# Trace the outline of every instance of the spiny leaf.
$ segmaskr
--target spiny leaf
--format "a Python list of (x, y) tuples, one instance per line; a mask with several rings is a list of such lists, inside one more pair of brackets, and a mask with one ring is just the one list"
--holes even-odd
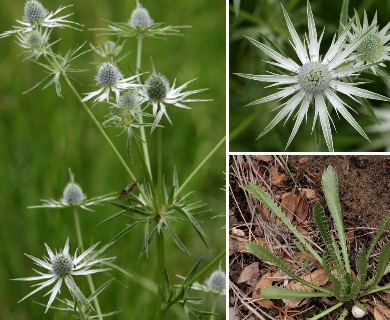
[(377, 270), (375, 276), (371, 278), (368, 282), (368, 286), (366, 292), (376, 287), (376, 286), (384, 275), (386, 268), (389, 263), (390, 259), (390, 242), (387, 242), (380, 251), (379, 255), (378, 260)]
[(266, 287), (261, 290), (261, 297), (271, 299), (283, 299), (304, 298), (325, 297), (329, 297), (333, 295), (331, 293), (317, 292), (313, 292), (303, 291), (292, 289), (277, 287)]
[(341, 12), (340, 17), (339, 35), (341, 35), (343, 31), (343, 27), (344, 27), (347, 25), (348, 21), (348, 14), (349, 0), (343, 0)]
[(317, 202), (313, 210), (313, 216), (316, 224), (320, 232), (326, 246), (328, 252), (331, 258), (335, 263), (339, 274), (343, 274), (342, 261), (341, 256), (336, 252), (337, 244), (334, 239), (330, 234), (327, 221), (324, 210), (320, 203)]
[(290, 221), (285, 215), (281, 209), (269, 195), (257, 186), (253, 185), (247, 185), (243, 188), (253, 194), (256, 198), (264, 203), (268, 208), (274, 212), (296, 237), (303, 245), (316, 259), (322, 265), (322, 260), (318, 253), (314, 249), (310, 244), (302, 235)]
[(342, 217), (340, 201), (339, 196), (339, 192), (337, 176), (335, 171), (330, 165), (325, 171), (322, 177), (322, 184), (324, 193), (327, 203), (329, 209), (332, 215), (338, 235), (344, 260), (345, 266), (347, 273), (351, 273), (349, 258), (347, 250), (346, 240), (343, 222)]
[(374, 249), (376, 244), (383, 232), (387, 225), (390, 220), (390, 211), (388, 211), (380, 226), (375, 235), (369, 248), (367, 255), (367, 260), (371, 255), (371, 254)]
[(251, 242), (246, 244), (246, 248), (255, 255), (259, 258), (265, 260), (274, 264), (295, 280), (316, 290), (320, 291), (324, 293), (330, 294), (332, 293), (328, 290), (315, 285), (307, 281), (300, 277), (296, 274), (287, 266), (282, 262), (282, 260), (275, 255), (266, 248), (259, 245), (255, 243)]

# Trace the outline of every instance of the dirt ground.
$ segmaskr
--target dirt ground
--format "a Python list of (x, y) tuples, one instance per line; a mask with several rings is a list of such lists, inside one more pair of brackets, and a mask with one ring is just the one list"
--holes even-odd
[[(355, 156), (234, 156), (230, 157), (229, 184), (229, 232), (230, 282), (229, 299), (231, 320), (252, 319), (307, 319), (330, 307), (335, 301), (331, 299), (312, 298), (293, 301), (264, 299), (259, 296), (262, 287), (273, 285), (285, 285), (292, 280), (279, 272), (277, 267), (267, 262), (262, 261), (246, 250), (245, 243), (255, 241), (264, 244), (280, 257), (298, 274), (311, 276), (319, 271), (315, 261), (308, 261), (296, 247), (294, 243), (294, 237), (278, 218), (248, 192), (244, 192), (242, 186), (249, 183), (261, 186), (280, 204), (282, 209), (291, 221), (304, 236), (318, 245), (321, 251), (323, 244), (314, 224), (311, 210), (318, 200), (326, 209), (326, 203), (322, 192), (321, 179), (324, 170), (330, 165), (334, 168), (338, 176), (341, 206), (347, 237), (352, 269), (356, 270), (356, 255), (363, 245), (369, 245), (375, 231), (390, 208), (390, 156)], [(390, 320), (390, 293), (384, 292), (369, 296), (362, 302), (371, 311), (362, 319)], [(337, 319), (343, 309), (339, 309), (322, 319)], [(378, 246), (385, 242), (390, 233), (390, 226), (388, 226)], [(371, 271), (376, 267), (375, 253), (370, 261)], [(390, 277), (386, 276), (380, 284), (390, 283)], [(354, 319), (351, 314), (344, 319)], [(330, 286), (330, 282), (325, 282), (323, 286)], [(331, 231), (334, 229), (329, 218)], [(352, 305), (346, 304), (349, 309)]]

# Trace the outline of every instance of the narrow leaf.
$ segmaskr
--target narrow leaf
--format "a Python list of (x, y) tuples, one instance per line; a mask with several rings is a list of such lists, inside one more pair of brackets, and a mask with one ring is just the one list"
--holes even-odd
[(322, 288), (311, 283), (307, 281), (300, 277), (292, 271), (289, 267), (285, 265), (281, 259), (271, 252), (266, 248), (252, 242), (245, 245), (248, 250), (259, 258), (265, 260), (274, 264), (295, 280), (314, 289), (323, 292), (321, 293), (331, 294), (331, 292), (326, 289)]
[(330, 165), (325, 171), (322, 178), (322, 184), (324, 193), (327, 203), (329, 209), (332, 215), (333, 220), (337, 231), (342, 252), (347, 273), (351, 274), (351, 269), (349, 260), (349, 256), (347, 250), (346, 240), (343, 222), (342, 217), (340, 201), (339, 196), (339, 192), (337, 176), (335, 171)]
[(314, 249), (310, 244), (302, 235), (285, 215), (281, 209), (269, 195), (257, 186), (253, 185), (247, 185), (243, 188), (248, 191), (252, 194), (259, 200), (263, 202), (268, 208), (274, 212), (289, 229), (302, 244), (315, 258), (322, 265), (322, 260), (318, 253)]
[(380, 251), (378, 259), (377, 270), (375, 276), (369, 280), (367, 290), (366, 292), (371, 290), (374, 289), (382, 278), (386, 270), (387, 265), (389, 264), (390, 258), (390, 242), (389, 242), (384, 245)]
[(271, 299), (285, 299), (304, 298), (325, 297), (329, 297), (333, 295), (329, 293), (319, 292), (311, 292), (303, 291), (292, 289), (277, 287), (266, 287), (261, 290), (261, 297)]
[(368, 257), (366, 258), (369, 258), (370, 257), (372, 252), (374, 249), (377, 242), (381, 236), (386, 227), (390, 220), (390, 212), (389, 210), (382, 222), (374, 237), (367, 253)]
[(339, 34), (340, 35), (341, 35), (343, 31), (345, 26), (347, 25), (348, 21), (348, 14), (349, 0), (343, 0), (340, 17)]

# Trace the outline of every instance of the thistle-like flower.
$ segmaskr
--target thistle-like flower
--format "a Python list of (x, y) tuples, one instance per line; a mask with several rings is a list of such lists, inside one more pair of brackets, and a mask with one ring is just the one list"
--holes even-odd
[(40, 275), (38, 276), (14, 279), (12, 280), (25, 281), (42, 281), (32, 286), (37, 288), (21, 299), (19, 303), (34, 294), (53, 284), (54, 284), (53, 288), (48, 291), (50, 295), (45, 312), (47, 312), (60, 290), (64, 281), (72, 296), (84, 306), (87, 306), (92, 309), (89, 301), (83, 294), (75, 282), (73, 276), (88, 275), (109, 270), (100, 268), (94, 269), (91, 268), (98, 264), (107, 261), (114, 259), (112, 258), (96, 258), (96, 255), (93, 250), (95, 249), (98, 244), (94, 245), (79, 255), (75, 252), (73, 256), (69, 253), (69, 239), (67, 239), (64, 248), (60, 251), (53, 252), (47, 244), (45, 245), (48, 255), (40, 259), (30, 255), (26, 254), (35, 264), (42, 268), (46, 269), (46, 273), (34, 270)]
[(102, 124), (105, 126), (113, 126), (121, 129), (126, 132), (129, 140), (134, 136), (141, 140), (142, 140), (140, 136), (134, 131), (134, 128), (149, 127), (154, 125), (151, 123), (139, 122), (139, 116), (146, 117), (153, 117), (153, 115), (145, 112), (141, 105), (141, 100), (137, 92), (129, 90), (121, 94), (118, 102), (111, 105), (110, 112), (107, 117), (107, 120)]
[(364, 12), (364, 19), (362, 25), (357, 15), (356, 22), (352, 24), (352, 30), (348, 34), (348, 42), (352, 44), (363, 34), (367, 33), (363, 40), (357, 48), (354, 56), (356, 60), (355, 66), (358, 66), (366, 64), (379, 63), (376, 65), (371, 65), (371, 69), (375, 75), (376, 73), (376, 69), (380, 66), (385, 67), (385, 65), (382, 61), (390, 60), (390, 54), (389, 56), (390, 46), (389, 42), (390, 38), (390, 33), (388, 33), (390, 26), (389, 22), (380, 32), (377, 22), (377, 16), (376, 12), (371, 25), (369, 25), (366, 12)]
[(43, 32), (41, 27), (25, 33), (21, 33), (17, 34), (18, 43), (21, 47), (26, 49), (26, 53), (24, 51), (25, 59), (32, 59), (36, 60), (42, 55), (50, 55), (51, 53), (49, 50), (52, 44), (49, 41), (50, 33), (50, 29), (47, 29)]
[(149, 102), (153, 107), (153, 114), (155, 117), (154, 125), (157, 126), (164, 115), (171, 124), (172, 124), (166, 109), (166, 105), (170, 104), (181, 108), (192, 109), (186, 105), (188, 103), (209, 101), (211, 100), (197, 99), (188, 99), (189, 96), (193, 94), (205, 91), (206, 89), (200, 89), (184, 92), (183, 91), (188, 85), (196, 79), (191, 80), (176, 88), (175, 89), (176, 81), (175, 79), (171, 88), (167, 78), (163, 75), (154, 71), (153, 73), (146, 81), (142, 91), (140, 93), (143, 97), (143, 101)]
[(70, 182), (66, 185), (64, 189), (62, 198), (59, 200), (49, 199), (45, 200), (41, 200), (42, 204), (28, 207), (29, 209), (36, 208), (56, 208), (79, 207), (85, 210), (94, 211), (88, 207), (115, 199), (114, 193), (109, 194), (101, 196), (94, 197), (88, 199), (82, 190), (79, 184), (75, 182), (73, 173), (69, 169), (70, 177)]
[(120, 43), (111, 41), (107, 41), (102, 44), (95, 47), (94, 45), (90, 44), (91, 48), (95, 51), (95, 53), (102, 57), (111, 61), (115, 61), (115, 58), (118, 57), (123, 48), (125, 42)]
[(109, 22), (108, 28), (96, 29), (97, 30), (103, 31), (102, 35), (107, 35), (121, 37), (133, 37), (144, 38), (148, 37), (155, 38), (160, 38), (165, 36), (174, 35), (180, 35), (180, 29), (184, 28), (188, 28), (188, 26), (165, 26), (161, 23), (155, 23), (151, 17), (148, 10), (141, 5), (138, 0), (136, 7), (132, 12), (129, 20), (127, 23), (115, 22)]
[(117, 66), (110, 62), (104, 62), (99, 68), (97, 74), (95, 78), (96, 83), (101, 87), (97, 90), (87, 94), (87, 96), (83, 98), (83, 101), (87, 101), (96, 96), (99, 96), (93, 101), (101, 101), (105, 100), (109, 101), (110, 92), (114, 92), (116, 97), (116, 101), (118, 102), (121, 91), (139, 87), (141, 85), (134, 82), (140, 75), (140, 74), (127, 78), (123, 78), (123, 74), (122, 74)]
[(199, 282), (194, 282), (191, 287), (192, 289), (206, 292), (210, 292), (221, 295), (226, 295), (226, 274), (223, 270), (219, 268), (212, 273), (209, 278), (207, 278), (205, 282), (203, 284), (197, 283)]
[(346, 62), (350, 62), (352, 52), (360, 46), (371, 31), (370, 29), (359, 35), (351, 45), (345, 45), (353, 20), (350, 21), (338, 39), (334, 38), (328, 51), (321, 60), (319, 52), (322, 36), (318, 39), (311, 7), (308, 1), (307, 5), (308, 25), (309, 32), (306, 38), (308, 50), (299, 37), (286, 11), (282, 6), (285, 18), (292, 40), (293, 47), (300, 61), (299, 64), (289, 58), (283, 56), (269, 47), (253, 39), (248, 38), (252, 43), (275, 61), (269, 63), (285, 70), (289, 74), (275, 74), (271, 73), (267, 75), (239, 74), (237, 75), (257, 81), (273, 83), (272, 86), (284, 85), (280, 91), (257, 100), (248, 105), (253, 105), (286, 98), (293, 95), (290, 99), (282, 104), (279, 112), (259, 136), (260, 138), (285, 118), (289, 119), (300, 104), (300, 106), (295, 116), (295, 124), (287, 143), (286, 149), (295, 136), (303, 120), (307, 115), (310, 106), (314, 100), (314, 112), (313, 129), (318, 118), (319, 118), (325, 140), (329, 150), (334, 151), (330, 122), (332, 121), (325, 100), (329, 101), (337, 113), (341, 114), (364, 138), (369, 139), (348, 110), (349, 106), (335, 93), (339, 92), (353, 98), (358, 97), (388, 101), (389, 98), (358, 87), (359, 83), (348, 82), (348, 78), (356, 75), (361, 71), (370, 67), (370, 65), (354, 66), (341, 66)]
[(83, 26), (80, 24), (66, 19), (70, 16), (74, 14), (72, 13), (68, 14), (64, 16), (58, 16), (58, 14), (72, 5), (60, 7), (54, 12), (49, 12), (39, 1), (35, 0), (27, 0), (25, 3), (23, 20), (15, 20), (22, 26), (17, 26), (13, 29), (0, 34), (0, 38), (8, 36), (17, 33), (17, 34), (22, 33), (29, 32), (39, 27), (53, 28), (60, 27), (58, 28), (67, 27), (79, 30), (78, 26)]

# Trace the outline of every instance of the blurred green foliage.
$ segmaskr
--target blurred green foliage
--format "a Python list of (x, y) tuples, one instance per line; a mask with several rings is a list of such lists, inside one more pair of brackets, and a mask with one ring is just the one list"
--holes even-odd
[[(238, 77), (233, 73), (264, 74), (268, 71), (278, 73), (280, 69), (274, 68), (264, 61), (273, 61), (247, 40), (244, 35), (251, 37), (259, 41), (265, 42), (260, 33), (264, 35), (274, 42), (286, 56), (298, 61), (296, 54), (289, 42), (290, 37), (282, 11), (281, 4), (285, 7), (301, 39), (307, 31), (306, 0), (292, 0), (288, 1), (268, 0), (260, 0), (241, 1), (239, 15), (235, 16), (233, 1), (230, 1), (230, 44), (230, 51), (229, 114), (230, 142), (229, 147), (230, 151), (284, 151), (289, 136), (294, 126), (293, 116), (286, 124), (282, 122), (260, 139), (255, 140), (277, 113), (275, 109), (282, 103), (275, 101), (252, 106), (244, 107), (248, 103), (275, 92), (277, 88), (265, 88), (268, 84)], [(319, 0), (310, 0), (318, 35), (325, 29), (324, 36), (321, 45), (320, 54), (324, 55), (329, 47), (334, 34), (338, 31), (342, 1), (338, 0), (323, 1)], [(328, 151), (321, 132), (318, 132), (319, 126), (311, 133), (314, 112), (310, 107), (307, 122), (304, 121), (292, 143), (286, 151)], [(360, 136), (343, 118), (338, 119), (333, 110), (332, 116), (336, 129), (332, 132), (336, 151), (351, 151), (359, 149), (369, 149), (370, 143)], [(370, 0), (361, 1), (355, 0), (349, 0), (349, 17), (353, 15), (355, 8), (362, 21), (364, 9), (368, 12), (369, 24), (377, 11), (380, 30), (389, 22), (390, 1)], [(370, 112), (371, 107), (383, 107), (388, 104), (379, 101), (369, 100), (369, 107), (365, 107), (350, 99), (346, 99), (348, 103), (358, 114), (352, 113), (363, 129), (377, 122)], [(364, 72), (361, 78), (370, 83), (361, 87), (389, 97), (390, 90), (388, 76), (381, 78)], [(375, 139), (376, 135), (369, 135), (370, 139)], [(384, 150), (380, 148), (373, 150), (380, 151)], [(341, 94), (343, 101), (345, 96)]]
[[(13, 282), (8, 279), (33, 275), (33, 264), (23, 253), (40, 257), (45, 253), (44, 242), (52, 248), (61, 248), (70, 235), (72, 252), (77, 247), (72, 212), (38, 209), (28, 211), (27, 206), (37, 204), (42, 198), (60, 198), (64, 187), (69, 180), (68, 167), (74, 172), (76, 180), (87, 194), (93, 196), (115, 191), (120, 192), (130, 181), (119, 162), (68, 88), (63, 84), (63, 99), (57, 97), (53, 86), (43, 91), (39, 88), (27, 94), (21, 94), (46, 76), (41, 68), (28, 61), (22, 62), (21, 51), (13, 37), (1, 39), (0, 80), (0, 134), (1, 138), (0, 153), (0, 218), (0, 275), (2, 282), (0, 289), (0, 314), (2, 319), (68, 319), (67, 313), (50, 311), (44, 316), (44, 308), (32, 301), (47, 302), (48, 297), (42, 298), (43, 292), (19, 304), (16, 302), (30, 291), (29, 283)], [(152, 71), (150, 56), (158, 71), (164, 73), (172, 83), (176, 77), (178, 85), (197, 77), (198, 79), (187, 89), (210, 88), (206, 91), (195, 98), (214, 99), (210, 102), (193, 104), (191, 111), (172, 107), (168, 110), (174, 126), (163, 120), (164, 167), (166, 180), (171, 182), (174, 165), (178, 171), (180, 181), (184, 180), (225, 134), (225, 5), (224, 1), (190, 0), (181, 2), (143, 0), (142, 4), (148, 9), (154, 21), (172, 25), (192, 25), (183, 31), (183, 35), (162, 40), (148, 39), (144, 40), (142, 71)], [(167, 241), (167, 266), (173, 280), (177, 274), (185, 275), (196, 261), (203, 257), (203, 266), (225, 248), (224, 218), (210, 219), (214, 216), (225, 212), (225, 192), (221, 189), (225, 183), (225, 150), (223, 146), (187, 187), (185, 193), (193, 190), (192, 201), (201, 200), (210, 211), (199, 217), (208, 237), (209, 249), (199, 243), (196, 233), (186, 225), (177, 224), (177, 231), (192, 254), (188, 256), (178, 250), (171, 241)], [(148, 258), (138, 258), (141, 248), (143, 229), (135, 230), (108, 251), (108, 255), (117, 257), (115, 262), (134, 276), (129, 279), (115, 271), (94, 276), (97, 287), (112, 277), (116, 279), (100, 297), (103, 312), (123, 311), (111, 319), (150, 319), (154, 316), (156, 296), (145, 288), (143, 277), (154, 280), (156, 264), (153, 247)], [(127, 22), (137, 2), (118, 0), (102, 1), (73, 1), (73, 6), (66, 11), (73, 11), (72, 20), (84, 24), (83, 32), (66, 29), (53, 31), (52, 38), (62, 38), (54, 49), (64, 53), (88, 40), (93, 43), (104, 42), (107, 38), (98, 36), (89, 28), (106, 27), (106, 20)], [(108, 205), (95, 208), (96, 212), (81, 212), (81, 226), (86, 246), (99, 241), (106, 243), (128, 223), (124, 217), (98, 226), (99, 222), (118, 210)], [(99, 58), (91, 52), (75, 61), (74, 66), (87, 71), (76, 75), (76, 87), (82, 93), (94, 90), (94, 78)], [(23, 3), (5, 0), (0, 11), (1, 32), (8, 31), (23, 14)], [(120, 64), (121, 71), (129, 76), (135, 68), (136, 39), (128, 39), (125, 48), (129, 55)], [(107, 132), (125, 156), (126, 137), (110, 127)], [(42, 2), (51, 11), (62, 5), (72, 4), (71, 0)], [(108, 108), (101, 104), (91, 109), (102, 122)], [(134, 157), (128, 160), (134, 172), (139, 172), (140, 165), (134, 151)], [(224, 319), (225, 303), (221, 297), (218, 319)], [(152, 134), (150, 147), (152, 160), (155, 165), (154, 139)], [(182, 319), (179, 310), (173, 310), (167, 317)], [(80, 279), (82, 288), (87, 288), (84, 279)], [(69, 293), (63, 288), (63, 294)]]

